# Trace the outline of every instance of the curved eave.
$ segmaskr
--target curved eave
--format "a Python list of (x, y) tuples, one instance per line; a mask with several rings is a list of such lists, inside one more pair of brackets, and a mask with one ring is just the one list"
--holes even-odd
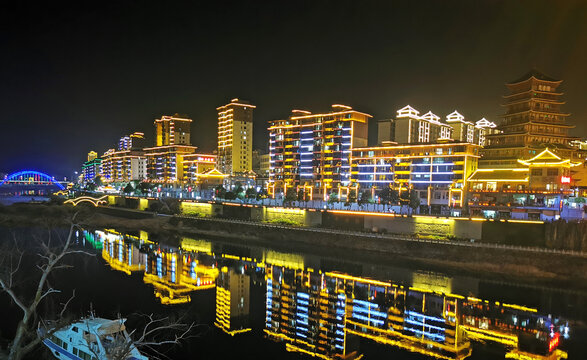
[(572, 114), (568, 113), (555, 113), (543, 111), (533, 110), (524, 110), (526, 111), (522, 111), (513, 113), (503, 114), (502, 117), (503, 118), (510, 116), (527, 113), (531, 112), (538, 113), (546, 114), (551, 115), (565, 116), (569, 116)]
[(531, 121), (526, 121), (528, 122), (509, 124), (502, 124), (497, 128), (501, 130), (504, 128), (521, 125), (532, 124), (545, 125), (557, 127), (562, 128), (575, 128), (575, 125), (563, 124), (554, 124), (545, 122)]
[(507, 95), (502, 95), (503, 98), (508, 98), (521, 95), (523, 94), (530, 93), (535, 92), (533, 93), (538, 93), (551, 95), (560, 96), (564, 95), (564, 93), (563, 92), (557, 93), (559, 92), (548, 92), (536, 90), (529, 89), (529, 90), (521, 92), (519, 92)]
[(524, 80), (508, 83), (504, 84), (509, 87), (511, 86), (515, 86), (523, 83), (531, 81), (533, 79), (542, 82), (550, 83), (554, 84), (558, 84), (562, 83), (563, 80), (548, 80), (536, 78), (536, 77), (532, 75), (528, 78)]
[(552, 104), (562, 105), (566, 103), (565, 101), (559, 101), (546, 99), (538, 98), (537, 98), (533, 97), (535, 98), (523, 99), (516, 101), (510, 102), (503, 104), (499, 104), (503, 107), (505, 107), (517, 104), (523, 103), (534, 102), (532, 101), (538, 102), (542, 102)]

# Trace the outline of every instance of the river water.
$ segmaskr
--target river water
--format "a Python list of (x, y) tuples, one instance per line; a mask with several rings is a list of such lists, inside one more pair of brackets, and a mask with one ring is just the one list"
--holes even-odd
[[(444, 274), (396, 266), (392, 261), (366, 261), (356, 254), (317, 254), (288, 251), (260, 245), (243, 245), (232, 241), (157, 234), (144, 232), (126, 233), (102, 229), (76, 232), (76, 245), (95, 256), (78, 255), (68, 260), (74, 270), (61, 270), (51, 278), (51, 286), (62, 290), (62, 299), (77, 291), (69, 310), (76, 316), (86, 315), (91, 307), (97, 316), (113, 318), (119, 315), (129, 318), (128, 327), (133, 329), (133, 314), (156, 314), (198, 323), (192, 337), (177, 347), (165, 350), (171, 359), (263, 358), (382, 359), (502, 359), (506, 357), (522, 359), (556, 359), (567, 354), (569, 359), (587, 359), (587, 332), (584, 327), (587, 316), (587, 293), (579, 291)], [(0, 295), (4, 322), (0, 327), (2, 334), (10, 334), (10, 324), (16, 321), (19, 313)], [(40, 350), (33, 357), (49, 357), (48, 353)], [(43, 311), (50, 311), (53, 305), (47, 305)]]

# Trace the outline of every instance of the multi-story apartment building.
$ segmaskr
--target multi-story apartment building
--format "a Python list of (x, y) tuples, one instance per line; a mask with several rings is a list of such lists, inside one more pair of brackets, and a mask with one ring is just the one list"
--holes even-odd
[(130, 135), (122, 137), (119, 141), (119, 150), (110, 149), (105, 152), (102, 157), (101, 168), (101, 173), (103, 181), (110, 183), (121, 183), (128, 182), (132, 180), (144, 180), (147, 176), (147, 160), (142, 149), (137, 148), (144, 139), (143, 133), (136, 132)]
[(331, 111), (323, 113), (313, 114), (307, 111), (293, 110), (292, 115), (287, 119), (270, 121), (269, 131), (270, 175), (268, 186), (269, 195), (286, 194), (288, 188), (303, 190), (308, 198), (325, 199), (331, 191), (336, 191), (340, 188), (348, 188), (351, 183), (350, 168), (351, 148), (356, 147), (362, 147), (367, 145), (368, 121), (371, 115), (357, 111), (346, 105), (333, 105)]
[(433, 213), (440, 213), (452, 208), (453, 212), (461, 212), (466, 195), (467, 179), (477, 168), (480, 146), (476, 144), (464, 142), (445, 142), (433, 144), (421, 144), (401, 145), (385, 142), (383, 146), (356, 148), (352, 149), (352, 159), (351, 164), (352, 182), (360, 191), (369, 190), (373, 193), (386, 187), (392, 187), (400, 192), (410, 189), (416, 190), (421, 200), (422, 210), (427, 210)]
[(419, 111), (408, 105), (397, 111), (396, 119), (387, 119), (378, 121), (378, 144), (393, 142), (400, 144), (414, 144), (443, 142), (453, 140), (460, 142), (474, 143), (483, 146), (485, 142), (486, 135), (495, 132), (496, 125), (484, 118), (474, 123), (465, 120), (464, 116), (456, 111), (446, 116), (446, 122), (442, 122), (439, 117), (430, 111), (423, 115), (419, 115)]
[(218, 170), (226, 174), (231, 175), (247, 173), (252, 171), (253, 129), (253, 110), (257, 107), (246, 101), (235, 98), (229, 103), (217, 108), (218, 114)]
[(139, 150), (144, 148), (144, 133), (140, 132), (135, 132), (129, 135), (121, 137), (118, 144), (118, 151), (129, 150)]
[(420, 117), (420, 112), (412, 107), (408, 105), (403, 108), (398, 110), (396, 119), (387, 119), (378, 121), (378, 144), (385, 142), (395, 142), (401, 144), (426, 143), (432, 143), (444, 140), (450, 140), (452, 137), (452, 128), (447, 124), (441, 122), (439, 117), (430, 111)]
[(87, 161), (83, 164), (82, 168), (83, 182), (93, 182), (96, 176), (99, 176), (101, 172), (101, 167), (102, 159), (98, 158), (96, 151), (90, 151), (87, 157)]
[(184, 178), (184, 157), (195, 153), (197, 147), (191, 146), (190, 129), (192, 120), (187, 118), (176, 115), (172, 116), (164, 116), (154, 121), (156, 139), (155, 142), (156, 146), (144, 149), (147, 160), (147, 168), (148, 178), (152, 181), (172, 184), (176, 184), (182, 182)]

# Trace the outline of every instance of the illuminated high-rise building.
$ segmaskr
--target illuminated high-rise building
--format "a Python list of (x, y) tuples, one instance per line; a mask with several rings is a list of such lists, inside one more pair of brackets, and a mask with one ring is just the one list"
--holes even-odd
[(269, 131), (270, 141), (269, 147), (271, 168), (268, 186), (269, 194), (274, 195), (280, 193), (286, 194), (288, 188), (293, 188), (296, 192), (303, 190), (307, 198), (327, 199), (330, 192), (338, 192), (340, 188), (346, 194), (351, 183), (350, 170), (351, 148), (356, 147), (363, 147), (367, 145), (368, 121), (371, 115), (357, 111), (346, 105), (333, 105), (330, 112), (314, 114), (307, 111), (293, 110), (291, 116), (287, 119), (270, 121)]
[(131, 134), (121, 137), (119, 141), (118, 147), (118, 151), (129, 150), (141, 150), (144, 146), (144, 133), (140, 132), (135, 132)]
[(82, 168), (83, 182), (93, 182), (96, 176), (99, 176), (101, 172), (101, 167), (102, 159), (98, 158), (96, 151), (90, 151), (87, 157), (87, 161), (83, 164)]
[(147, 176), (147, 159), (141, 147), (144, 140), (144, 134), (139, 132), (135, 132), (129, 135), (121, 137), (118, 143), (118, 150), (112, 149), (107, 150), (103, 155), (101, 161), (101, 173), (103, 181), (113, 183), (124, 183), (133, 180), (144, 180)]
[(97, 152), (93, 151), (90, 151), (87, 156), (87, 161), (91, 161), (97, 158)]
[(375, 191), (391, 187), (401, 192), (411, 189), (417, 192), (421, 205), (433, 213), (444, 213), (450, 211), (454, 214), (462, 212), (467, 189), (467, 179), (477, 168), (480, 147), (476, 144), (465, 142), (447, 142), (432, 144), (409, 144), (405, 145), (384, 142), (382, 146), (358, 148), (352, 150), (351, 172), (353, 186), (357, 188), (359, 192), (369, 191), (374, 195)]
[(501, 133), (487, 135), (488, 145), (484, 149), (480, 166), (495, 167), (518, 167), (518, 159), (529, 159), (537, 155), (547, 147), (563, 158), (568, 158), (575, 161), (582, 160), (583, 156), (578, 154), (576, 150), (569, 145), (571, 141), (577, 139), (569, 135), (569, 130), (575, 126), (567, 124), (566, 119), (569, 114), (562, 111), (561, 106), (565, 103), (562, 99), (562, 94), (558, 89), (562, 81), (552, 78), (537, 71), (533, 70), (516, 80), (506, 84), (510, 92), (505, 98), (505, 113), (501, 122), (497, 128)]
[(180, 117), (177, 113), (173, 116), (168, 116), (164, 115), (160, 119), (156, 119), (154, 122), (156, 134), (156, 142), (155, 146), (186, 145), (191, 145), (190, 130), (192, 119)]
[(184, 181), (184, 156), (194, 154), (197, 148), (191, 145), (190, 134), (190, 128), (192, 120), (188, 118), (180, 117), (177, 114), (173, 116), (164, 116), (154, 121), (155, 129), (155, 147), (146, 148), (144, 149), (147, 160), (147, 167), (148, 177), (151, 181), (174, 184)]
[(229, 103), (223, 106), (217, 107), (218, 115), (218, 170), (229, 175), (233, 175), (252, 171), (253, 130), (253, 110), (257, 107), (246, 101), (235, 98)]
[(408, 105), (397, 111), (396, 119), (386, 119), (378, 121), (378, 144), (388, 143), (394, 142), (398, 144), (416, 144), (445, 142), (453, 140), (459, 142), (465, 142), (472, 143), (484, 146), (486, 141), (486, 135), (499, 132), (495, 129), (495, 124), (483, 118), (475, 123), (465, 120), (464, 116), (455, 111), (446, 116), (446, 122), (441, 121), (440, 117), (430, 111), (423, 115), (419, 115), (419, 111)]
[(419, 115), (419, 111), (408, 105), (403, 108), (398, 110), (396, 119), (379, 120), (378, 125), (378, 144), (393, 141), (400, 144), (431, 143), (443, 140), (450, 140), (452, 137), (452, 130), (451, 126), (445, 123), (441, 122), (439, 117), (430, 111), (422, 116)]

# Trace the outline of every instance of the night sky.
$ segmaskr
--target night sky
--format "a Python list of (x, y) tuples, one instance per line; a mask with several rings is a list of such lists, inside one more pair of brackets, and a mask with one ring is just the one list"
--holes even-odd
[[(456, 109), (473, 122), (481, 118), (500, 120), (502, 96), (506, 94), (505, 83), (516, 79), (534, 67), (552, 77), (562, 79), (570, 122), (578, 126), (574, 135), (587, 136), (587, 1), (332, 1), (291, 1), (239, 2), (214, 1), (186, 3), (128, 1), (64, 3), (56, 0), (41, 5), (23, 1), (0, 8), (0, 83), (1, 129), (0, 173), (33, 168), (61, 178), (79, 170), (89, 150), (101, 153), (115, 145), (119, 137), (137, 130), (147, 133), (149, 145), (153, 140), (153, 120), (162, 115), (184, 114), (193, 119), (192, 143), (204, 151), (214, 151), (216, 144), (216, 108), (235, 97), (249, 100), (258, 107), (254, 115), (256, 148), (267, 150), (267, 120), (287, 117), (292, 108), (325, 111), (334, 103), (342, 103), (373, 115), (375, 120), (395, 115), (396, 110), (409, 103), (423, 113), (431, 110), (442, 117)], [(371, 126), (371, 139), (376, 138), (375, 127)]]

